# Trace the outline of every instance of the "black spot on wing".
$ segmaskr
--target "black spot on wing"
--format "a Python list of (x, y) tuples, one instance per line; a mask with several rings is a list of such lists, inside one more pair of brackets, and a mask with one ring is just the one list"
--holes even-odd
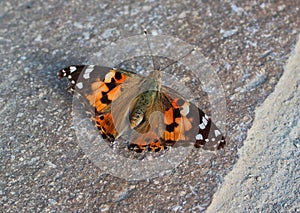
[(116, 84), (114, 83), (105, 83), (105, 85), (109, 88), (107, 89), (111, 90), (116, 87)]
[(173, 109), (173, 111), (174, 119), (180, 117), (181, 117), (180, 109), (176, 108), (177, 109)]
[(183, 106), (185, 102), (184, 100), (180, 99), (178, 99), (176, 103), (178, 106)]
[(115, 74), (115, 78), (118, 80), (122, 79), (122, 74), (120, 72), (116, 72)]
[(111, 100), (108, 99), (108, 95), (107, 94), (109, 93), (105, 92), (102, 92), (102, 96), (100, 100), (101, 100), (102, 103), (107, 104), (107, 105), (111, 103)]

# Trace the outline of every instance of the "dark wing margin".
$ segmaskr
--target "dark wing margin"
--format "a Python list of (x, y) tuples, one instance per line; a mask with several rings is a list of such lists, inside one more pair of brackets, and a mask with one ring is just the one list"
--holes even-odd
[(168, 120), (166, 124), (168, 128), (166, 130), (164, 141), (168, 144), (172, 145), (178, 142), (178, 144), (183, 145), (188, 144), (192, 142), (196, 148), (202, 148), (206, 150), (218, 150), (224, 147), (226, 144), (225, 138), (221, 132), (221, 131), (203, 111), (193, 104), (186, 102), (178, 93), (167, 87), (163, 87), (166, 98), (171, 102), (172, 107), (165, 112), (170, 112), (166, 116), (171, 116), (174, 121), (170, 126), (169, 124), (171, 119), (165, 119)]
[(68, 91), (74, 91), (79, 79), (81, 80), (84, 85), (88, 84), (99, 78), (103, 79), (104, 77), (112, 68), (99, 66), (91, 65), (73, 65), (66, 67), (58, 71), (57, 75), (59, 79), (63, 78), (67, 78), (69, 83)]
[(199, 121), (200, 121), (198, 125), (199, 130), (196, 136), (195, 137), (196, 140), (195, 145), (196, 148), (202, 148), (208, 150), (219, 150), (225, 146), (226, 144), (225, 138), (221, 132), (218, 128), (212, 121), (202, 110), (198, 108), (199, 114)]

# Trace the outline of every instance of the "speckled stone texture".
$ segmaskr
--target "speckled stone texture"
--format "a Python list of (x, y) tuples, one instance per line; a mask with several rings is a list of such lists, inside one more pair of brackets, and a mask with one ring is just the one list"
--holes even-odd
[[(104, 1), (20, 1), (0, 1), (0, 56), (1, 64), (0, 89), (1, 93), (0, 100), (0, 138), (0, 207), (2, 212), (22, 210), (26, 212), (37, 211), (55, 212), (68, 211), (152, 212), (181, 211), (204, 211), (212, 201), (212, 196), (238, 158), (237, 151), (242, 146), (254, 118), (254, 111), (273, 90), (283, 72), (284, 65), (295, 44), (300, 25), (299, 3), (295, 1), (229, 1), (225, 2), (187, 1), (153, 1), (146, 3), (135, 1), (120, 2)], [(227, 129), (228, 145), (223, 151), (213, 154), (196, 150), (171, 174), (154, 179), (130, 182), (107, 174), (92, 163), (79, 146), (72, 125), (72, 96), (66, 93), (66, 82), (58, 81), (56, 73), (59, 69), (68, 65), (86, 63), (92, 54), (115, 41), (133, 35), (141, 34), (145, 26), (154, 34), (166, 34), (180, 39), (197, 46), (204, 56), (210, 60), (215, 67), (224, 87), (227, 103)]]
[(299, 65), (300, 57), (300, 35), (298, 42), (287, 63), (283, 74), (275, 88), (274, 92), (268, 96), (262, 105), (256, 108), (255, 113), (256, 117), (251, 128), (247, 134), (247, 138), (244, 142), (244, 146), (239, 151), (239, 159), (230, 173), (226, 175), (225, 179), (219, 191), (214, 196), (213, 201), (206, 212), (300, 212), (300, 199), (298, 195), (300, 192), (300, 183), (299, 179), (300, 169), (299, 161), (300, 153), (299, 145), (300, 137), (300, 117), (299, 113), (300, 99), (300, 69)]

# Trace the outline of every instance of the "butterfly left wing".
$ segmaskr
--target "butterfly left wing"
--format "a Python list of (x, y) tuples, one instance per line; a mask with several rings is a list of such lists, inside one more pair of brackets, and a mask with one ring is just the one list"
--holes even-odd
[(121, 94), (121, 85), (127, 80), (137, 75), (132, 72), (119, 69), (114, 69), (107, 67), (98, 66), (92, 65), (73, 65), (60, 70), (57, 75), (59, 79), (66, 77), (69, 82), (69, 91), (74, 91), (75, 94), (79, 96), (80, 101), (84, 104), (87, 113), (91, 115), (91, 117), (103, 138), (112, 141), (119, 135), (116, 129), (112, 118), (111, 111), (111, 106), (112, 102), (119, 98)]

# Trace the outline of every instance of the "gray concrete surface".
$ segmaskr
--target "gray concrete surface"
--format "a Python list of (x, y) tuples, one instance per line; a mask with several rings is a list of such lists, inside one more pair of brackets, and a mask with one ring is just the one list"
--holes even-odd
[[(285, 95), (277, 99), (271, 94), (282, 75), (295, 79), (284, 73), (284, 67), (290, 54), (294, 50), (300, 25), (299, 3), (295, 1), (228, 1), (224, 2), (180, 1), (155, 1), (146, 3), (135, 1), (53, 1), (11, 0), (0, 2), (0, 92), (0, 136), (0, 209), (4, 212), (34, 211), (57, 212), (67, 211), (154, 212), (196, 212), (205, 211), (212, 201), (211, 211), (217, 210), (224, 211), (237, 206), (236, 211), (273, 211), (290, 212), (297, 211), (297, 196), (292, 194), (297, 188), (285, 186), (283, 180), (275, 181), (284, 174), (289, 183), (299, 184), (299, 171), (295, 160), (299, 154), (299, 146), (296, 139), (296, 148), (292, 148), (296, 123), (287, 122), (285, 128), (281, 118), (272, 131), (280, 137), (290, 139), (269, 142), (259, 147), (256, 142), (268, 128), (260, 129), (257, 123), (249, 133), (249, 137), (241, 151), (249, 129), (255, 117), (255, 108), (261, 118), (276, 120), (273, 114), (269, 117), (261, 111), (272, 107), (274, 111), (280, 109), (272, 102), (284, 100)], [(68, 65), (86, 63), (94, 52), (98, 52), (113, 41), (140, 33), (145, 26), (154, 34), (167, 34), (197, 46), (204, 56), (211, 60), (221, 80), (225, 91), (228, 111), (227, 118), (227, 136), (228, 144), (222, 152), (210, 153), (195, 149), (190, 156), (170, 174), (155, 179), (129, 182), (109, 175), (93, 164), (78, 145), (72, 122), (72, 96), (66, 93), (66, 82), (58, 81), (56, 74), (57, 70)], [(263, 157), (258, 159), (263, 167), (257, 167), (251, 162), (248, 172), (240, 164), (260, 154), (271, 154), (267, 160), (274, 159), (278, 167), (262, 163)], [(233, 183), (241, 183), (241, 194), (234, 194), (239, 190), (239, 186), (228, 192), (229, 200), (221, 199), (231, 183), (225, 175), (229, 173), (229, 177), (234, 176)], [(293, 99), (288, 99), (281, 107), (296, 115), (292, 104), (299, 104), (296, 92)], [(197, 90), (201, 80), (193, 79), (194, 81), (185, 85), (191, 89)], [(290, 85), (291, 89), (287, 91), (284, 86), (278, 85), (276, 93), (298, 91)], [(285, 197), (283, 193), (273, 194), (276, 190), (280, 191), (282, 187), (287, 188)], [(244, 173), (236, 175), (237, 167), (248, 174), (246, 180)], [(210, 112), (209, 104), (203, 102), (203, 108)], [(259, 107), (269, 95), (271, 96), (263, 107)], [(269, 145), (271, 146), (269, 152), (262, 152)], [(284, 149), (278, 151), (274, 143)], [(219, 186), (221, 190), (213, 197)], [(251, 149), (254, 153), (246, 155)], [(240, 154), (241, 161), (237, 161)], [(239, 198), (232, 195), (245, 197)]]
[(300, 144), (300, 117), (299, 113), (300, 105), (300, 39), (295, 50), (290, 57), (285, 67), (285, 71), (274, 91), (255, 111), (255, 117), (253, 125), (249, 131), (243, 147), (239, 151), (239, 159), (232, 170), (226, 177), (221, 189), (215, 194), (212, 203), (206, 212), (247, 212), (251, 211), (268, 212), (275, 210), (278, 212), (300, 212)]

